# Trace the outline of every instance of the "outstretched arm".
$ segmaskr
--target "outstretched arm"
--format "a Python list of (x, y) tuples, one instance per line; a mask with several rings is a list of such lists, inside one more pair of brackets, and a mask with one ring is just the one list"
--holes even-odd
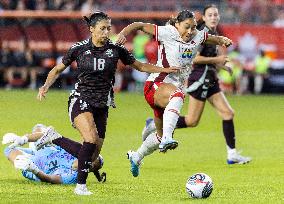
[(139, 62), (140, 61), (135, 60), (135, 62), (133, 64), (129, 65), (139, 71), (143, 72), (152, 73), (162, 73), (160, 72), (167, 73), (178, 72), (179, 68), (174, 67), (164, 68), (156, 66), (151, 64)]
[(39, 88), (39, 90), (37, 98), (41, 101), (45, 96), (48, 91), (49, 87), (54, 83), (60, 74), (62, 72), (66, 69), (66, 65), (63, 64), (63, 63), (59, 63), (61, 64), (56, 65), (49, 73), (46, 80), (44, 85), (43, 86)]
[(209, 57), (201, 56), (200, 53), (197, 53), (197, 54), (193, 61), (194, 64), (224, 64), (229, 61), (229, 60), (228, 56), (224, 55), (220, 55), (215, 57)]
[(155, 34), (155, 26), (154, 24), (139, 22), (135, 22), (127, 26), (118, 34), (118, 38), (116, 42), (119, 44), (124, 44), (126, 41), (126, 36), (127, 36), (134, 31), (139, 30), (140, 30), (146, 33), (154, 36)]
[(222, 36), (217, 36), (208, 34), (208, 37), (206, 41), (205, 42), (205, 43), (210, 44), (220, 45), (225, 47), (229, 47), (233, 42), (232, 40), (226, 37)]

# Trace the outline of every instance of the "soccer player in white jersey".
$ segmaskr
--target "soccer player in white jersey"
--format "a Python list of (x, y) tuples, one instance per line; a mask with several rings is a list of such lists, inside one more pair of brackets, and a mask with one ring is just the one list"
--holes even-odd
[(134, 177), (139, 176), (139, 168), (141, 161), (145, 156), (150, 154), (154, 151), (159, 148), (160, 152), (165, 152), (169, 149), (174, 149), (178, 146), (178, 142), (173, 139), (173, 133), (185, 98), (183, 91), (185, 81), (189, 75), (192, 62), (200, 46), (204, 43), (210, 43), (225, 46), (231, 45), (232, 41), (226, 37), (220, 36), (213, 36), (204, 31), (199, 31), (195, 28), (197, 24), (193, 13), (187, 10), (185, 10), (178, 13), (177, 17), (171, 19), (166, 26), (159, 26), (152, 24), (137, 22), (131, 24), (126, 27), (119, 33), (117, 43), (125, 43), (126, 39), (125, 36), (136, 30), (141, 30), (154, 36), (159, 43), (158, 61), (157, 64), (166, 68), (171, 66), (182, 67), (178, 73), (164, 74), (151, 74), (145, 84), (144, 91), (145, 99), (154, 111), (154, 119), (157, 130), (157, 134), (153, 134), (146, 139), (137, 151), (138, 152), (129, 151), (128, 155), (131, 165), (131, 171)]

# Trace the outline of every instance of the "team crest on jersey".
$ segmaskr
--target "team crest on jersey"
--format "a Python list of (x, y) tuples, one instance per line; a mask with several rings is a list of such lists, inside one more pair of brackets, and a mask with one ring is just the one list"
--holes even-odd
[(84, 101), (80, 100), (80, 109), (83, 110), (84, 110), (88, 108), (88, 103), (87, 105), (86, 101)]
[(191, 50), (190, 49), (186, 49), (182, 54), (182, 58), (190, 58), (188, 59), (192, 58), (193, 54)]
[(112, 49), (108, 49), (105, 53), (108, 57), (113, 57), (113, 50)]

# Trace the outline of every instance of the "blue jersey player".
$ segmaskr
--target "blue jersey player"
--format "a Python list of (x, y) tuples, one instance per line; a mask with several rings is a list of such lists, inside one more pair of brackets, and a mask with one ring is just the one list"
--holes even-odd
[[(26, 143), (35, 141), (41, 137), (46, 129), (45, 125), (37, 125), (33, 128), (33, 132), (22, 137), (18, 136), (13, 133), (8, 133), (4, 135), (2, 143), (5, 144), (12, 143), (9, 147), (5, 148), (4, 153), (7, 158), (14, 164), (15, 168), (22, 170), (22, 175), (26, 178), (35, 181), (39, 181), (51, 183), (56, 184), (77, 184), (77, 173), (78, 162), (77, 158), (73, 156), (65, 150), (59, 146), (51, 144), (47, 144), (37, 150), (33, 147), (31, 142), (29, 148), (18, 147)], [(103, 165), (103, 159), (101, 154), (96, 161), (92, 162), (89, 172), (93, 172), (99, 181), (105, 181), (105, 173), (100, 174), (99, 170)]]

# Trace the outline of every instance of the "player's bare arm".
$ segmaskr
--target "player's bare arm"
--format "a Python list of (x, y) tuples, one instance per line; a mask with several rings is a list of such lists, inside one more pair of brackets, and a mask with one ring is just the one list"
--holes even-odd
[(136, 60), (131, 66), (137, 70), (142, 72), (155, 73), (162, 73), (160, 72), (167, 73), (171, 73), (175, 72), (174, 73), (178, 72), (179, 68), (175, 67), (164, 68), (160, 67), (150, 64), (146, 63), (142, 63)]
[(208, 34), (208, 37), (206, 41), (204, 42), (208, 44), (213, 44), (220, 45), (224, 47), (230, 47), (228, 46), (232, 45), (233, 41), (230, 39), (226, 37), (222, 36), (217, 36)]
[(118, 34), (118, 38), (116, 42), (119, 44), (124, 44), (126, 41), (126, 36), (127, 36), (134, 31), (139, 30), (140, 30), (146, 33), (151, 35), (155, 35), (155, 26), (154, 24), (139, 22), (134, 22), (126, 27)]
[(63, 63), (59, 63), (61, 64), (56, 65), (49, 73), (46, 80), (44, 85), (43, 86), (39, 88), (38, 96), (36, 97), (41, 101), (44, 97), (45, 99), (46, 93), (47, 93), (49, 88), (56, 80), (60, 74), (61, 73), (66, 69), (66, 65), (63, 64)]
[(209, 57), (201, 56), (200, 53), (199, 51), (193, 61), (194, 64), (215, 64), (218, 65), (216, 64), (224, 65), (227, 61), (228, 63), (229, 59), (228, 56), (224, 55), (220, 55), (215, 57)]

